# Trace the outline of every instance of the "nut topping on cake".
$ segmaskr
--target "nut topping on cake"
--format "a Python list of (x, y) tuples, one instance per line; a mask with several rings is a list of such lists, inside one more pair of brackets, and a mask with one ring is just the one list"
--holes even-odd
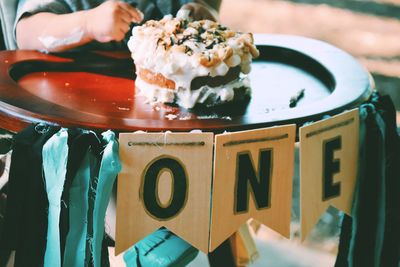
[[(259, 57), (259, 52), (254, 44), (253, 34), (247, 33), (235, 32), (213, 21), (208, 20), (192, 21), (182, 18), (174, 18), (170, 16), (166, 16), (159, 21), (153, 20), (148, 21), (141, 26), (134, 27), (128, 46), (131, 51), (137, 70), (138, 78), (142, 79), (139, 83), (145, 82), (177, 92), (183, 92), (191, 97), (191, 81), (198, 77), (207, 77), (211, 79), (227, 75), (230, 69), (237, 67), (243, 75), (250, 72), (252, 58)], [(237, 85), (243, 84), (244, 75), (229, 83)], [(184, 107), (192, 107), (200, 97), (185, 103)], [(172, 81), (167, 87), (165, 81)], [(231, 85), (225, 85), (224, 90)], [(175, 88), (170, 87), (175, 84)]]

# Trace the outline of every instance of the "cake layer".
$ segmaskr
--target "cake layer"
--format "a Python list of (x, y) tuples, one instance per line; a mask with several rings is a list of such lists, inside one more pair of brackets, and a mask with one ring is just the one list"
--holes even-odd
[(176, 85), (174, 81), (167, 79), (166, 77), (159, 73), (154, 73), (151, 71), (147, 69), (142, 69), (137, 67), (138, 71), (137, 72), (137, 76), (144, 81), (150, 84), (151, 84), (164, 88), (176, 90)]
[(233, 101), (238, 96), (244, 97), (245, 96), (250, 96), (251, 92), (250, 87), (250, 83), (248, 77), (241, 77), (224, 85), (216, 87), (203, 86), (196, 90), (175, 90), (167, 88), (163, 88), (153, 84), (148, 83), (137, 76), (135, 83), (135, 85), (139, 92), (139, 94), (144, 96), (150, 103), (169, 103), (178, 105), (185, 108), (192, 108), (197, 104), (203, 104), (207, 106), (215, 106), (229, 101)]
[[(190, 88), (191, 90), (195, 90), (200, 88), (206, 85), (210, 87), (216, 87), (221, 86), (235, 80), (239, 78), (240, 72), (240, 67), (235, 67), (228, 70), (227, 75), (214, 77), (206, 76), (196, 77), (192, 80)], [(166, 78), (166, 77), (159, 73), (154, 73), (148, 69), (144, 69), (137, 67), (138, 71), (137, 72), (139, 77), (146, 82), (150, 84), (156, 85), (162, 88), (178, 90), (175, 82), (171, 80)]]
[(221, 86), (225, 84), (227, 84), (239, 78), (240, 74), (240, 68), (241, 67), (237, 66), (236, 67), (230, 68), (226, 75), (222, 76), (211, 77), (209, 76), (204, 76), (196, 77), (192, 80), (191, 85), (191, 89), (194, 90), (201, 88), (201, 87), (206, 85), (210, 87), (216, 87)]

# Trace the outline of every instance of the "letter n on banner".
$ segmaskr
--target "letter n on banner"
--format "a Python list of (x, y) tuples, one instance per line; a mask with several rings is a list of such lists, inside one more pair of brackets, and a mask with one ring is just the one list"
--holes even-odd
[(287, 237), (290, 235), (290, 221), (292, 197), (292, 182), (294, 161), (295, 125), (277, 127), (216, 135), (212, 205), (212, 214), (210, 252), (212, 251), (236, 231), (244, 223), (251, 218), (255, 219)]
[(300, 128), (300, 181), (301, 215), (301, 237), (303, 241), (320, 217), (330, 205), (350, 214), (357, 172), (359, 140), (359, 113), (357, 108), (328, 119), (306, 126)]
[(116, 253), (122, 252), (146, 236), (162, 226), (164, 226), (203, 252), (208, 252), (210, 213), (210, 200), (211, 190), (213, 133), (129, 133), (120, 135), (120, 156), (123, 167), (118, 179), (116, 237)]

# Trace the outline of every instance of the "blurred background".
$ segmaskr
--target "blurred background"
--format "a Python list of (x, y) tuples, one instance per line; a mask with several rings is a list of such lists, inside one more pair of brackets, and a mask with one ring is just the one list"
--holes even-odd
[[(397, 112), (397, 124), (400, 128), (400, 0), (245, 0), (223, 0), (220, 13), (220, 19), (222, 23), (234, 29), (246, 32), (300, 35), (324, 41), (343, 49), (355, 57), (372, 75), (375, 81), (377, 90), (383, 94), (389, 94), (394, 102)], [(299, 233), (299, 185), (298, 172), (294, 178), (294, 184), (291, 235), (291, 240), (287, 240), (271, 230), (264, 226), (250, 227), (250, 231), (254, 238), (258, 253), (250, 267), (264, 267), (268, 266), (277, 267), (332, 267), (335, 263), (341, 223), (342, 213), (332, 208), (325, 213), (305, 242), (300, 242)], [(189, 266), (194, 267), (208, 266), (205, 255), (201, 255)], [(295, 166), (295, 171), (299, 171), (299, 166)]]
[[(383, 94), (389, 94), (396, 105), (396, 109), (400, 112), (400, 0), (248, 0), (244, 1), (238, 0), (222, 0), (220, 19), (222, 23), (237, 30), (258, 33), (291, 34), (304, 36), (328, 42), (346, 51), (352, 55), (371, 72), (376, 83), (376, 88)], [(397, 122), (400, 126), (400, 113), (397, 111)]]

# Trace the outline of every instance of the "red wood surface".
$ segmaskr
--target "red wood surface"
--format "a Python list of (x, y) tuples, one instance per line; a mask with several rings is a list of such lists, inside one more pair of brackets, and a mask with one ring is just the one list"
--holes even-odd
[[(28, 60), (44, 60), (56, 62), (70, 62), (70, 59), (61, 58), (33, 51), (21, 51), (15, 52), (3, 51), (0, 55), (0, 94), (2, 102), (0, 109), (0, 126), (1, 128), (16, 132), (22, 129), (32, 122), (35, 122), (34, 114), (24, 111), (18, 108), (9, 103), (18, 102), (17, 99), (20, 95), (20, 88), (16, 82), (9, 76), (9, 70), (13, 63)], [(27, 96), (26, 96), (20, 100), (27, 99)]]
[[(80, 127), (96, 129), (111, 129), (124, 131), (137, 130), (186, 130), (190, 128), (201, 128), (210, 124), (205, 120), (194, 122), (193, 120), (196, 116), (186, 111), (173, 107), (164, 105), (156, 107), (148, 104), (142, 96), (135, 96), (134, 79), (120, 78), (85, 72), (32, 72), (22, 77), (18, 82), (13, 80), (9, 74), (10, 66), (15, 63), (30, 60), (39, 60), (61, 62), (68, 62), (72, 60), (32, 51), (8, 51), (0, 53), (0, 93), (2, 102), (0, 109), (0, 127), (13, 131), (18, 131), (32, 122), (45, 122), (58, 124), (67, 127)], [(121, 54), (117, 52), (116, 57), (121, 59)], [(168, 117), (171, 113), (174, 117)]]
[[(296, 123), (300, 125), (307, 121), (320, 119), (325, 114), (332, 115), (357, 106), (369, 97), (371, 88), (368, 75), (356, 61), (342, 51), (327, 44), (304, 38), (285, 36), (261, 36), (266, 38), (261, 45), (267, 44), (278, 53), (281, 46), (284, 50), (278, 55), (285, 57), (293, 53), (296, 63), (276, 63), (267, 56), (272, 54), (264, 49), (259, 61), (254, 64), (251, 77), (253, 93), (249, 104), (240, 107), (235, 104), (221, 107), (219, 111), (190, 111), (165, 105), (155, 106), (148, 104), (142, 96), (138, 96), (135, 90), (133, 65), (128, 53), (102, 53), (88, 58), (93, 60), (92, 65), (88, 65), (85, 54), (75, 54), (75, 59), (63, 58), (68, 55), (49, 55), (33, 51), (0, 51), (0, 128), (18, 132), (32, 122), (43, 122), (60, 125), (64, 127), (78, 127), (103, 130), (132, 131), (138, 130), (155, 131), (189, 131), (195, 129), (218, 132), (265, 127), (279, 124)], [(315, 59), (314, 67), (317, 74), (327, 68), (335, 83), (336, 88), (328, 88), (305, 70), (292, 66), (303, 66), (305, 61), (309, 62), (310, 58)], [(288, 108), (289, 100), (294, 91), (306, 87), (305, 97), (296, 108)], [(46, 65), (30, 64), (33, 62), (46, 62)], [(87, 67), (94, 67), (95, 71), (87, 71)], [(290, 57), (281, 62), (290, 62)], [(290, 79), (281, 79), (290, 75)]]

